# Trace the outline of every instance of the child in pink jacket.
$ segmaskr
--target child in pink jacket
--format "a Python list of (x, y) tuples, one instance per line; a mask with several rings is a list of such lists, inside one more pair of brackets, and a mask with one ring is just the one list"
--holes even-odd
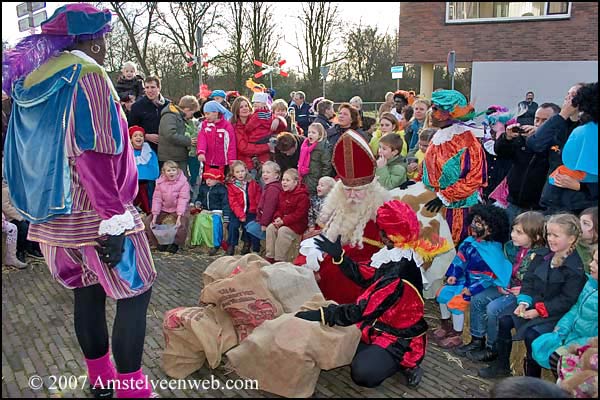
[[(176, 162), (168, 160), (163, 164), (161, 176), (157, 179), (152, 204), (152, 215), (148, 216), (145, 221), (145, 229), (151, 246), (156, 247), (162, 251), (167, 251), (171, 253), (176, 253), (180, 246), (184, 245), (187, 235), (189, 220), (190, 185), (186, 177)], [(162, 223), (167, 219), (175, 219), (175, 224), (177, 231), (174, 242), (168, 246), (164, 245), (159, 246), (156, 238), (152, 230), (156, 225)]]
[(232, 114), (229, 111), (216, 101), (208, 101), (203, 108), (204, 114), (206, 118), (201, 124), (198, 135), (197, 146), (197, 155), (200, 162), (205, 163), (205, 168), (216, 167), (224, 172), (224, 167), (236, 159), (236, 139), (233, 127), (225, 117)]

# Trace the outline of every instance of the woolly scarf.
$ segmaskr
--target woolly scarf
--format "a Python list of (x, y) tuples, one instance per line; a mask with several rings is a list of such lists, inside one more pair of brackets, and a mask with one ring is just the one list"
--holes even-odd
[(152, 103), (156, 105), (157, 107), (161, 107), (165, 104), (166, 100), (163, 95), (159, 93), (159, 96), (154, 100), (152, 100)]
[(310, 169), (310, 156), (312, 152), (318, 144), (318, 141), (313, 144), (309, 143), (308, 139), (303, 142), (301, 146), (298, 164), (298, 170), (301, 177), (302, 177), (308, 174)]

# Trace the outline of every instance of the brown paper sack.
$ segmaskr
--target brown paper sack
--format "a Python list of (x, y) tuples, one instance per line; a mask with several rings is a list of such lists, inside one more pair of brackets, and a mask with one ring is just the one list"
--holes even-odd
[(283, 307), (268, 289), (266, 279), (262, 273), (259, 264), (255, 263), (246, 269), (228, 278), (216, 281), (206, 286), (201, 292), (200, 302), (213, 304), (225, 311), (229, 316), (237, 333), (238, 342), (242, 342), (254, 329), (265, 321), (274, 319), (283, 313)]
[(166, 312), (163, 323), (163, 332), (165, 340), (165, 348), (162, 359), (162, 367), (166, 374), (174, 378), (181, 379), (201, 368), (206, 359), (211, 368), (215, 368), (220, 364), (222, 354), (237, 344), (237, 338), (232, 324), (229, 317), (212, 305), (207, 305), (202, 307), (180, 307)]
[(229, 277), (234, 270), (239, 266), (242, 270), (247, 268), (249, 263), (256, 262), (262, 266), (271, 264), (255, 253), (251, 253), (243, 256), (224, 256), (217, 259), (206, 268), (203, 274), (203, 286), (205, 287), (212, 282)]
[(296, 312), (304, 303), (308, 301), (314, 296), (321, 293), (315, 279), (313, 271), (306, 268), (296, 266), (290, 263), (284, 262), (279, 262), (274, 264), (262, 267), (262, 271), (266, 278), (269, 291), (273, 294), (282, 305), (285, 313)]
[[(271, 321), (267, 321), (260, 326), (239, 345), (226, 354), (231, 367), (242, 377), (257, 380), (259, 389), (287, 397), (309, 397), (313, 395), (321, 369), (329, 369), (347, 365), (352, 361), (360, 339), (360, 332), (356, 326), (344, 327), (330, 327), (297, 318), (292, 314), (286, 314)], [(311, 303), (318, 306), (330, 303), (324, 301), (322, 295), (318, 295), (322, 300)]]

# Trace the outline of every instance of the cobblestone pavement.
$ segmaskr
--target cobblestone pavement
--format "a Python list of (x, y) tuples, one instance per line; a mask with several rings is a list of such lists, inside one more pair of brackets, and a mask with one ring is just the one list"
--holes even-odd
[[(75, 337), (73, 325), (72, 293), (51, 279), (44, 263), (33, 264), (26, 270), (2, 269), (2, 397), (92, 397), (85, 386), (74, 380), (85, 374), (84, 361)], [(388, 379), (377, 388), (367, 389), (356, 386), (351, 380), (349, 366), (321, 373), (314, 397), (361, 397), (378, 398), (401, 397), (419, 398), (434, 397), (487, 397), (492, 382), (478, 378), (476, 372), (478, 366), (430, 343), (423, 365), (425, 376), (417, 389), (410, 389), (403, 385), (399, 374)], [(155, 262), (159, 275), (154, 287), (147, 317), (147, 333), (143, 361), (144, 370), (152, 380), (169, 379), (161, 369), (161, 355), (164, 343), (162, 331), (163, 313), (175, 307), (196, 305), (201, 291), (201, 275), (206, 266), (214, 259), (194, 250), (177, 254), (155, 253)], [(220, 389), (200, 391), (189, 388), (185, 390), (156, 390), (161, 397), (274, 397), (270, 393), (253, 390)], [(211, 374), (222, 382), (237, 378), (234, 373), (228, 373), (222, 365), (214, 371), (204, 368), (188, 377), (189, 380), (211, 379)], [(429, 299), (427, 305), (429, 325), (437, 325), (437, 308)], [(43, 388), (35, 391), (29, 387), (29, 381), (35, 374), (43, 379)], [(115, 301), (107, 300), (107, 320), (111, 322), (115, 314)], [(52, 383), (59, 387), (61, 383), (52, 377), (63, 377), (64, 390), (49, 389)]]

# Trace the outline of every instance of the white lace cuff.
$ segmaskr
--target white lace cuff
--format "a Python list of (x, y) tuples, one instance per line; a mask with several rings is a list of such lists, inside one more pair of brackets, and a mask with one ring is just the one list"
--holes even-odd
[(115, 236), (123, 233), (127, 230), (133, 229), (135, 226), (135, 224), (133, 216), (129, 210), (126, 210), (124, 214), (119, 215), (115, 215), (107, 220), (103, 220), (100, 224), (98, 234), (101, 236), (106, 234)]
[(437, 197), (441, 200), (444, 206), (448, 207), (450, 204), (450, 203), (440, 192), (436, 192)]

